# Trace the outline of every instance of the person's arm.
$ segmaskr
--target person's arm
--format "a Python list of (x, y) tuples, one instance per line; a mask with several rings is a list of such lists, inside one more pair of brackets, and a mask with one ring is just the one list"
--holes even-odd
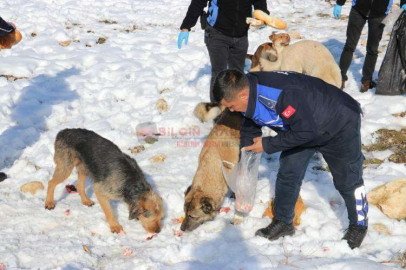
[(270, 13), (267, 8), (267, 4), (266, 0), (253, 0), (253, 5), (255, 10), (261, 10), (267, 14), (269, 15)]
[(198, 19), (202, 14), (205, 7), (207, 6), (208, 0), (192, 0), (187, 12), (187, 13), (181, 25), (180, 29), (184, 31), (185, 30), (191, 31), (189, 30), (196, 25)]
[(10, 24), (5, 21), (0, 17), (0, 37), (4, 37), (13, 32), (14, 32), (15, 28)]
[(240, 136), (240, 150), (244, 147), (249, 146), (253, 144), (253, 139), (257, 137), (261, 137), (262, 136), (262, 132), (261, 127), (257, 125), (254, 121), (248, 118), (242, 117), (241, 122), (242, 120), (240, 131), (241, 135)]
[(262, 145), (265, 152), (269, 154), (290, 149), (308, 143), (317, 137), (317, 129), (313, 117), (313, 112), (309, 107), (305, 98), (300, 90), (294, 91), (283, 91), (281, 94), (281, 98), (277, 105), (277, 110), (278, 114), (286, 125), (289, 125), (289, 129), (285, 131), (279, 132), (277, 136), (273, 137), (266, 137), (262, 138)]

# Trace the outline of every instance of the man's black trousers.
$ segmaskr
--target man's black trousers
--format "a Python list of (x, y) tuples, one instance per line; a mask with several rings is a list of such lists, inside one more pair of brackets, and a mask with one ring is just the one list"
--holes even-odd
[(279, 219), (286, 223), (292, 223), (294, 216), (294, 210), (304, 176), (310, 160), (316, 151), (322, 154), (330, 169), (335, 187), (344, 199), (347, 208), (349, 221), (351, 225), (356, 225), (367, 226), (367, 216), (368, 208), (362, 176), (362, 166), (364, 161), (364, 157), (361, 151), (360, 122), (360, 115), (354, 113), (353, 117), (341, 131), (326, 142), (328, 143), (315, 147), (298, 147), (282, 152), (280, 158), (280, 166), (276, 181), (274, 207), (275, 218)]
[(209, 25), (205, 32), (205, 36), (204, 40), (207, 47), (209, 53), (212, 70), (212, 74), (210, 88), (210, 99), (213, 103), (214, 100), (213, 91), (213, 85), (217, 74), (226, 69), (235, 69), (244, 72), (244, 68), (248, 47), (248, 36), (246, 35), (242, 37), (230, 37), (223, 34)]
[(375, 18), (368, 18), (359, 13), (356, 9), (352, 8), (350, 12), (347, 30), (347, 38), (340, 60), (340, 67), (343, 81), (348, 81), (347, 73), (352, 61), (353, 55), (358, 43), (363, 28), (368, 20), (368, 36), (366, 48), (367, 52), (363, 66), (361, 82), (371, 81), (377, 60), (378, 54), (378, 48), (380, 40), (381, 40), (384, 28), (382, 21), (385, 17)]

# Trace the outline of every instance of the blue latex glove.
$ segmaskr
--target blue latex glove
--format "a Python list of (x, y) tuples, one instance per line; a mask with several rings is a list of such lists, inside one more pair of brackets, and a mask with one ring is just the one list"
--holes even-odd
[(333, 12), (334, 17), (337, 19), (341, 16), (342, 6), (336, 4), (334, 7)]
[(404, 4), (401, 8), (401, 9), (406, 10), (406, 4)]
[(185, 45), (189, 44), (188, 43), (189, 33), (189, 31), (182, 31), (179, 33), (178, 40), (178, 47), (180, 50), (182, 46), (182, 42), (185, 41)]

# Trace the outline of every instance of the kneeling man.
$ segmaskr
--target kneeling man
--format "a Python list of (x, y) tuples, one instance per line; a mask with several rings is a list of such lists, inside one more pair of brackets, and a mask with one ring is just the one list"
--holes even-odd
[[(327, 163), (332, 174), (335, 187), (340, 193), (344, 200), (347, 208), (350, 225), (344, 238), (352, 249), (360, 246), (367, 232), (368, 221), (367, 217), (368, 207), (362, 175), (362, 166), (364, 159), (361, 149), (360, 124), (362, 112), (359, 103), (350, 96), (336, 87), (326, 83), (320, 79), (302, 74), (291, 72), (256, 72), (245, 74), (235, 70), (225, 70), (218, 75), (215, 81), (213, 90), (215, 99), (231, 110), (240, 112), (244, 115), (241, 130), (241, 147), (245, 147), (249, 151), (272, 153), (282, 151), (279, 162), (280, 166), (276, 181), (274, 205), (275, 216), (270, 225), (257, 231), (257, 235), (273, 240), (288, 235), (293, 235), (295, 231), (292, 223), (294, 216), (294, 209), (308, 164), (315, 152), (320, 152)], [(261, 126), (270, 127), (279, 134), (274, 137), (262, 137)]]

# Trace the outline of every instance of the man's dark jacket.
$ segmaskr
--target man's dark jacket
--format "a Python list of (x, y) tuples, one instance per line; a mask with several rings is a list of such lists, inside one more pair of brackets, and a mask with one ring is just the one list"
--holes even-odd
[[(382, 17), (388, 14), (393, 3), (393, 0), (352, 0), (352, 6), (360, 13), (366, 17), (371, 18), (377, 18)], [(337, 4), (341, 6), (345, 4), (346, 0), (337, 0)], [(401, 0), (400, 2), (400, 6), (402, 6), (406, 4), (406, 0)]]
[(209, 2), (209, 16), (207, 20), (210, 25), (225, 35), (233, 37), (241, 37), (247, 35), (249, 26), (246, 22), (246, 17), (252, 17), (252, 8), (261, 10), (268, 13), (266, 0), (192, 0), (180, 29), (190, 29), (195, 26), (198, 19), (203, 13), (204, 8), (205, 8)]
[[(264, 137), (262, 141), (264, 151), (269, 154), (290, 149), (298, 146), (309, 147), (326, 144), (346, 128), (347, 124), (357, 118), (362, 111), (358, 102), (345, 92), (317, 78), (310, 76), (293, 72), (253, 72), (247, 74), (249, 82), (249, 99), (248, 106), (241, 128), (241, 147), (253, 144), (253, 138), (261, 136), (261, 126), (268, 126), (279, 134), (274, 137)], [(261, 89), (264, 95), (264, 91), (274, 91), (279, 93), (276, 101), (269, 100), (257, 94), (257, 89)], [(273, 126), (270, 120), (265, 118), (271, 115), (262, 108), (267, 108), (276, 112), (275, 117), (279, 122)], [(280, 119), (283, 123), (282, 129)]]

